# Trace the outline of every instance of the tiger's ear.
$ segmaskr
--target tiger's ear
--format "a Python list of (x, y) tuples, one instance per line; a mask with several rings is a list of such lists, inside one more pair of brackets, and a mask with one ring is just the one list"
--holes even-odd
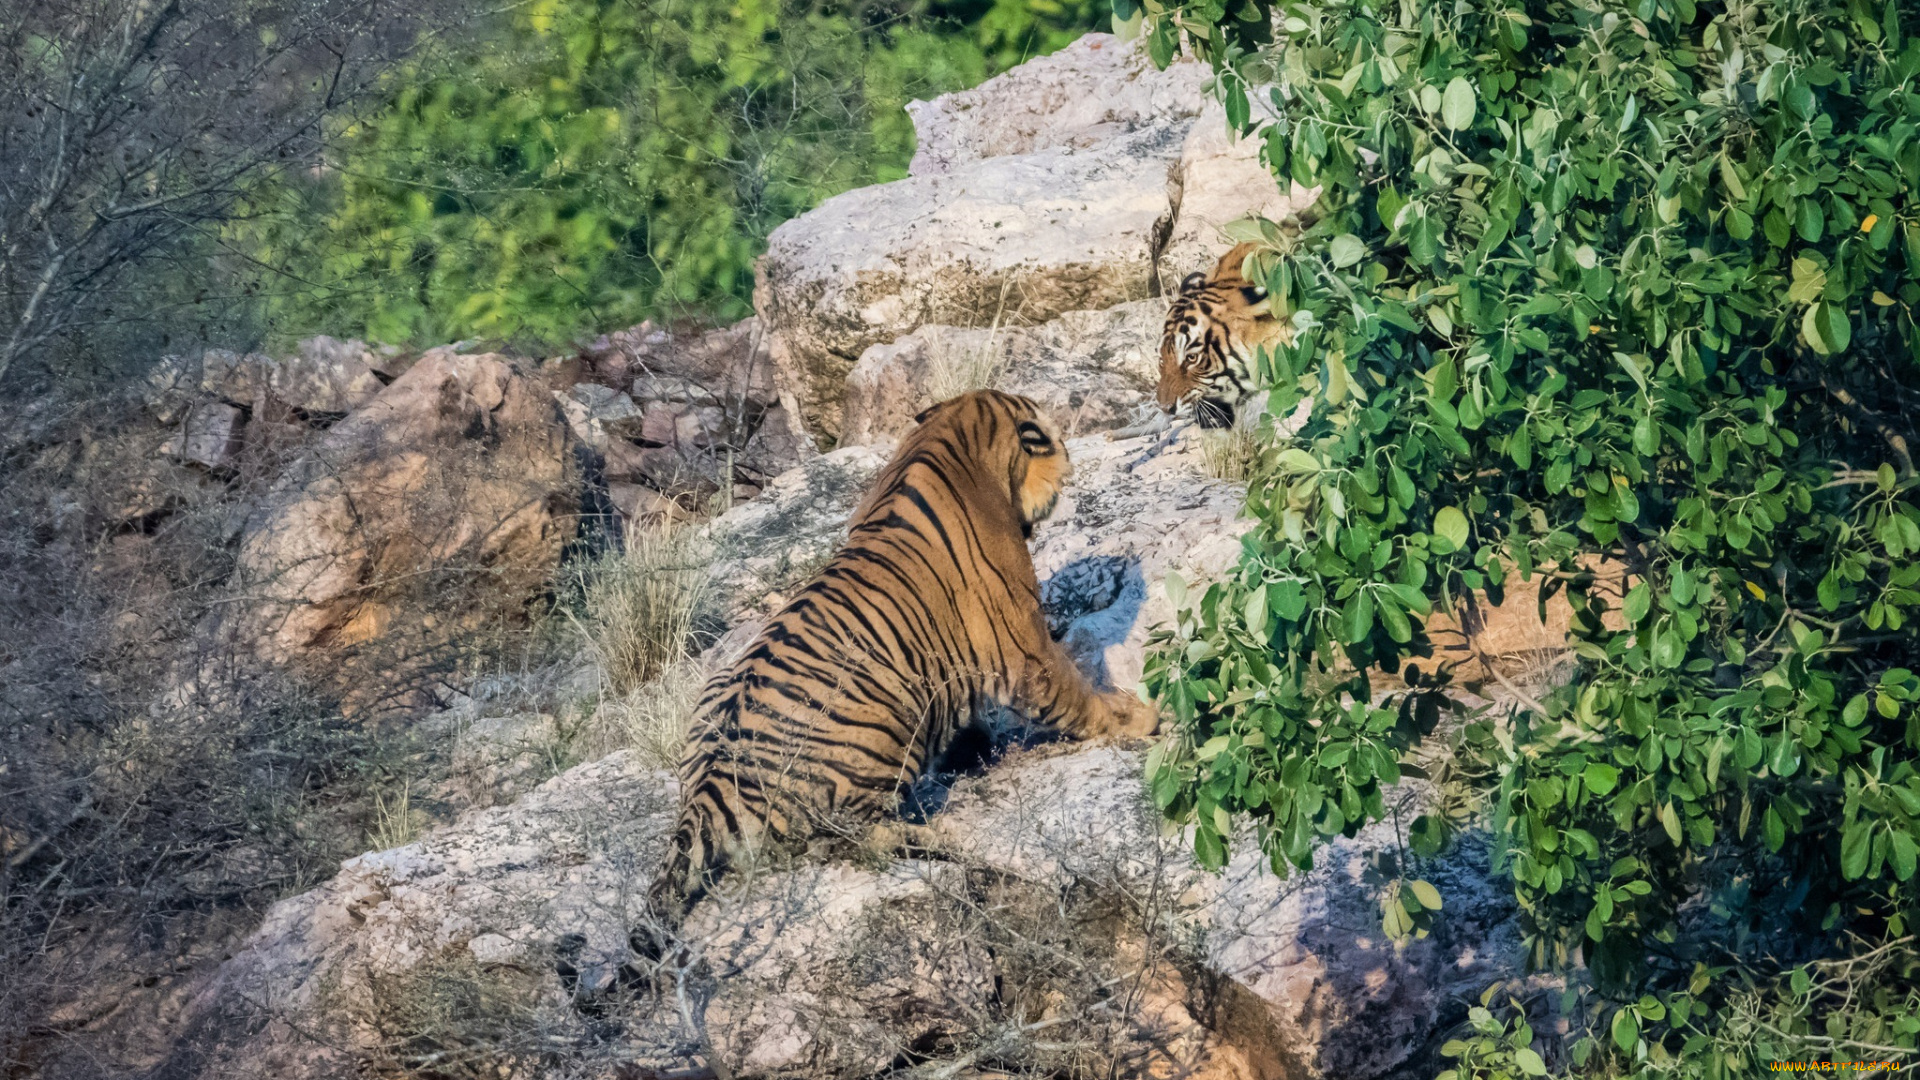
[(1016, 429), (1020, 446), (1024, 452), (1031, 456), (1046, 456), (1056, 452), (1056, 445), (1052, 436), (1043, 425), (1032, 421), (1021, 421)]
[(1220, 258), (1213, 272), (1211, 280), (1221, 281), (1246, 280), (1243, 270), (1245, 260), (1255, 249), (1256, 245), (1250, 242), (1237, 245)]

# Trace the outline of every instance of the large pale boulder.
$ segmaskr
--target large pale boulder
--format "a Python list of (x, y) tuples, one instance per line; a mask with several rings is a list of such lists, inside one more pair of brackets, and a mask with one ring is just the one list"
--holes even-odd
[(1252, 523), (1240, 517), (1244, 486), (1208, 477), (1196, 431), (1154, 454), (1152, 437), (1113, 441), (1097, 436), (1068, 441), (1076, 475), (1051, 519), (1034, 532), (1033, 558), (1061, 640), (1087, 670), (1111, 685), (1126, 688), (1138, 683), (1144, 663), (1146, 638), (1153, 626), (1170, 621), (1174, 612), (1165, 595), (1165, 576), (1173, 570), (1191, 581), (1213, 580), (1233, 567), (1240, 553), (1239, 538)]
[(229, 626), (267, 657), (280, 662), (305, 661), (384, 638), (400, 651), (390, 677), (418, 658), (488, 618), (511, 613), (542, 586), (577, 524), (579, 502), (570, 431), (552, 397), (497, 356), (436, 353), (424, 358), (371, 403), (336, 424), (284, 473), (248, 519), (241, 537), (234, 582), (248, 603)]
[(685, 928), (688, 936), (701, 943), (702, 958), (722, 979), (703, 1017), (716, 1051), (738, 1072), (757, 1076), (809, 1067), (840, 1076), (877, 1073), (914, 1044), (960, 1032), (989, 1009), (995, 993), (994, 960), (983, 944), (942, 926), (946, 895), (965, 891), (964, 875), (954, 867), (908, 860), (877, 869), (837, 863), (804, 866), (762, 878), (755, 887), (726, 894), (698, 909)]
[(946, 174), (986, 158), (1024, 154), (1055, 147), (1088, 147), (1145, 126), (1198, 115), (1207, 99), (1201, 88), (1209, 72), (1204, 64), (1182, 58), (1161, 72), (1138, 46), (1105, 33), (1090, 33), (1055, 53), (1026, 62), (974, 88), (907, 105), (918, 138), (909, 176)]
[(373, 369), (379, 358), (362, 342), (355, 340), (344, 341), (321, 335), (301, 341), (293, 354), (273, 361), (264, 373), (267, 391), (278, 401), (307, 413), (343, 414), (372, 402), (386, 384)]
[(1071, 436), (1120, 428), (1137, 421), (1143, 410), (1151, 409), (1159, 340), (1166, 311), (1165, 302), (1152, 298), (1095, 311), (1070, 312), (1041, 325), (988, 328), (924, 326), (904, 338), (867, 348), (847, 378), (842, 443), (876, 443), (899, 437), (913, 426), (912, 417), (939, 398), (981, 383), (1036, 399)]
[(1168, 171), (1177, 163), (1190, 119), (1149, 126), (1087, 148), (1059, 147), (982, 160), (947, 173), (914, 177), (841, 194), (775, 230), (759, 272), (755, 306), (775, 334), (773, 352), (810, 428), (837, 439), (847, 374), (866, 347), (902, 337), (923, 325), (986, 326), (1043, 322), (1067, 311), (1103, 308), (1153, 294), (1155, 258), (1172, 220), (1166, 191)]

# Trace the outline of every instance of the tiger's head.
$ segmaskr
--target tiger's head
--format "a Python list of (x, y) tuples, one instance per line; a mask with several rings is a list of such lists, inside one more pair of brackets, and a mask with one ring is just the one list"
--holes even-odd
[(991, 390), (977, 390), (934, 404), (915, 417), (920, 426), (907, 437), (911, 440), (951, 435), (966, 457), (978, 463), (997, 488), (998, 477), (1005, 476), (1006, 490), (1024, 535), (1030, 536), (1034, 525), (1050, 516), (1074, 472), (1064, 443), (1052, 421), (1034, 401), (1025, 397)]
[(1156, 400), (1169, 416), (1189, 406), (1202, 428), (1226, 428), (1233, 424), (1237, 407), (1254, 389), (1253, 357), (1256, 346), (1291, 337), (1288, 325), (1272, 317), (1265, 289), (1244, 277), (1243, 264), (1255, 246), (1241, 243), (1223, 256), (1210, 274), (1193, 273), (1182, 282), (1164, 324)]

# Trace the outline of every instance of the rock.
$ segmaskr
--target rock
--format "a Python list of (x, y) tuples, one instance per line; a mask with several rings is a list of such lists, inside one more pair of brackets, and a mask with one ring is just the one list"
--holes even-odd
[(645, 443), (687, 450), (704, 450), (729, 444), (731, 434), (728, 414), (721, 407), (710, 405), (698, 405), (687, 402), (652, 401), (647, 404), (638, 432), (638, 438)]
[[(555, 776), (509, 807), (475, 810), (412, 844), (347, 860), (328, 884), (272, 906), (258, 931), (199, 989), (190, 1008), (190, 1031), (168, 1076), (214, 1076), (245, 1062), (236, 1075), (328, 1078), (350, 1072), (356, 1051), (367, 1049), (375, 1037), (345, 1004), (370, 1001), (374, 982), (452, 956), (543, 972), (554, 990), (553, 957), (556, 943), (574, 934), (574, 965), (608, 972), (628, 958), (627, 933), (641, 914), (645, 884), (661, 858), (677, 799), (670, 775), (643, 767), (627, 752)], [(562, 995), (556, 1022), (567, 1017)]]
[(846, 536), (846, 521), (872, 479), (886, 463), (887, 455), (871, 447), (852, 446), (821, 455), (773, 479), (757, 499), (734, 508), (702, 527), (719, 551), (710, 580), (709, 601), (729, 624), (770, 613), (785, 602), (783, 591), (801, 583), (832, 556)]
[(990, 329), (924, 326), (902, 339), (868, 348), (847, 378), (842, 437), (843, 444), (877, 443), (896, 438), (913, 427), (913, 417), (933, 402), (975, 383), (1029, 396), (1044, 406), (1069, 436), (1120, 428), (1137, 421), (1142, 410), (1151, 408), (1160, 337), (1166, 313), (1165, 301), (1150, 298), (1097, 311), (1070, 312), (1039, 326)]
[(270, 357), (256, 353), (243, 355), (229, 350), (213, 349), (203, 353), (198, 380), (199, 392), (244, 407), (251, 407), (268, 384), (267, 375), (274, 363)]
[(762, 417), (760, 423), (734, 460), (737, 477), (745, 477), (746, 481), (760, 487), (773, 478), (798, 466), (817, 455), (815, 444), (798, 419), (797, 409), (781, 404), (771, 408)]
[(395, 345), (384, 344), (373, 348), (365, 357), (371, 369), (385, 380), (390, 381), (399, 378), (418, 361), (420, 355)]
[[(1192, 865), (1184, 836), (1165, 836), (1143, 790), (1144, 752), (1109, 747), (1019, 754), (981, 778), (959, 781), (928, 829), (941, 847), (970, 864), (992, 866), (1059, 889), (1090, 886), (1124, 895), (1163, 895), (1174, 921), (1200, 934), (1205, 965), (1257, 998), (1292, 1060), (1287, 1076), (1385, 1078), (1420, 1053), (1457, 1008), (1494, 981), (1522, 971), (1521, 929), (1511, 891), (1490, 867), (1489, 838), (1470, 829), (1451, 852), (1411, 868), (1396, 865), (1405, 846), (1393, 820), (1366, 827), (1353, 839), (1334, 837), (1316, 850), (1314, 870), (1282, 879), (1273, 874), (1249, 834), (1239, 838), (1228, 866), (1217, 876)], [(1430, 936), (1396, 945), (1381, 932), (1380, 894), (1389, 880), (1403, 875), (1423, 877), (1441, 891), (1445, 904)], [(1435, 804), (1438, 795), (1429, 785), (1409, 779), (1389, 794), (1403, 824)]]
[(1172, 295), (1187, 274), (1211, 271), (1222, 254), (1234, 244), (1221, 233), (1221, 226), (1255, 213), (1279, 223), (1301, 215), (1318, 200), (1319, 188), (1307, 189), (1293, 182), (1288, 191), (1282, 191), (1273, 174), (1260, 159), (1260, 141), (1238, 137), (1228, 125), (1223, 105), (1210, 100), (1187, 137), (1179, 163), (1170, 180), (1170, 195), (1175, 207), (1174, 224), (1159, 261), (1160, 292)]
[(608, 488), (610, 500), (624, 522), (631, 527), (654, 528), (683, 521), (692, 515), (677, 503), (651, 488), (629, 483), (609, 483)]
[(503, 716), (480, 717), (462, 726), (454, 736), (450, 767), (451, 779), (461, 797), (461, 803), (468, 806), (488, 806), (509, 802), (551, 776), (555, 759), (564, 751), (565, 735), (554, 715), (542, 713), (520, 713)]
[(267, 389), (280, 401), (304, 412), (334, 414), (347, 413), (370, 402), (386, 385), (373, 370), (374, 354), (360, 341), (341, 341), (322, 335), (301, 341), (294, 355), (271, 363), (266, 372)]
[(637, 435), (642, 425), (642, 411), (626, 393), (598, 384), (580, 382), (563, 393), (556, 391), (553, 396), (561, 408), (576, 439), (599, 452), (605, 453), (610, 440), (627, 438)]
[(877, 871), (841, 864), (813, 865), (773, 874), (752, 888), (701, 906), (686, 927), (687, 936), (703, 943), (703, 957), (721, 980), (703, 1018), (715, 1049), (736, 1073), (761, 1076), (811, 1068), (833, 1075), (866, 1075), (882, 1070), (906, 1047), (962, 1031), (989, 1007), (995, 993), (993, 959), (981, 943), (932, 929), (942, 914), (941, 891), (962, 889), (957, 868), (907, 861)]
[(1103, 308), (1151, 295), (1157, 253), (1171, 219), (1166, 180), (1191, 121), (1176, 119), (1081, 149), (1056, 147), (1016, 156), (986, 158), (946, 173), (919, 176), (844, 193), (774, 230), (759, 271), (755, 306), (775, 337), (771, 350), (810, 430), (838, 438), (847, 375), (865, 348), (902, 337), (923, 325), (984, 326), (1043, 322), (1069, 311)]
[(727, 328), (703, 331), (678, 331), (649, 322), (601, 337), (581, 352), (591, 363), (597, 378), (611, 385), (631, 385), (634, 398), (641, 401), (672, 400), (768, 407), (778, 400), (775, 368), (758, 318), (748, 318)]
[(195, 403), (187, 410), (178, 432), (161, 447), (161, 452), (180, 461), (215, 469), (229, 466), (241, 450), (247, 419), (241, 410), (224, 402), (203, 400)]
[(1157, 437), (1112, 441), (1092, 436), (1067, 443), (1076, 473), (1053, 517), (1034, 532), (1034, 562), (1050, 607), (1068, 617), (1059, 638), (1089, 672), (1112, 686), (1130, 687), (1139, 681), (1149, 629), (1173, 617), (1163, 588), (1167, 571), (1178, 571), (1189, 581), (1210, 581), (1233, 567), (1240, 554), (1239, 538), (1252, 523), (1240, 518), (1244, 486), (1207, 477), (1196, 432), (1189, 431), (1175, 444), (1141, 462)]
[(254, 602), (237, 617), (242, 638), (274, 661), (293, 662), (328, 652), (327, 669), (344, 675), (338, 650), (389, 637), (405, 656), (423, 656), (488, 615), (511, 617), (543, 584), (575, 527), (579, 504), (570, 432), (550, 396), (495, 355), (461, 356), (431, 352), (368, 405), (336, 424), (280, 477), (247, 521), (240, 542), (234, 584)]
[(1087, 147), (1152, 124), (1197, 116), (1207, 100), (1201, 88), (1209, 72), (1204, 64), (1182, 59), (1160, 72), (1138, 46), (1105, 33), (1090, 33), (1055, 53), (1026, 62), (974, 88), (906, 106), (917, 134), (916, 153), (909, 167), (909, 176), (942, 175), (986, 158), (1024, 154), (1055, 147)]

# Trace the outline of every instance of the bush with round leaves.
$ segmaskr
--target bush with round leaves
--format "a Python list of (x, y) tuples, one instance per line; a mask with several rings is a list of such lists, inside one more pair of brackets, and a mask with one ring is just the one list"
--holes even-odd
[[(1233, 575), (1191, 598), (1150, 659), (1146, 682), (1177, 719), (1150, 766), (1153, 795), (1168, 815), (1194, 823), (1198, 856), (1219, 866), (1235, 821), (1250, 818), (1275, 871), (1310, 866), (1316, 842), (1379, 818), (1406, 751), (1430, 731), (1449, 682), (1426, 631), (1436, 611), (1467, 623), (1521, 581), (1571, 603), (1576, 675), (1544, 695), (1505, 686), (1512, 718), (1470, 726), (1491, 765), (1487, 795), (1536, 966), (1576, 969), (1611, 1003), (1593, 1023), (1613, 1061), (1639, 1068), (1673, 1057), (1725, 981), (1697, 978), (1712, 963), (1768, 978), (1782, 948), (1812, 960), (1913, 931), (1920, 896), (1920, 479), (1911, 456), (1920, 431), (1920, 10), (1914, 0), (1345, 0), (1306, 3), (1114, 0), (1117, 18), (1144, 14), (1149, 47), (1163, 63), (1182, 42), (1210, 59), (1230, 123), (1259, 140), (1274, 171), (1324, 191), (1307, 224), (1241, 223), (1236, 237), (1257, 244), (1245, 267), (1297, 336), (1255, 359), (1275, 418), (1311, 403), (1304, 428), (1269, 441), (1247, 499), (1255, 524)], [(1441, 821), (1414, 825), (1415, 849), (1445, 842)]]

